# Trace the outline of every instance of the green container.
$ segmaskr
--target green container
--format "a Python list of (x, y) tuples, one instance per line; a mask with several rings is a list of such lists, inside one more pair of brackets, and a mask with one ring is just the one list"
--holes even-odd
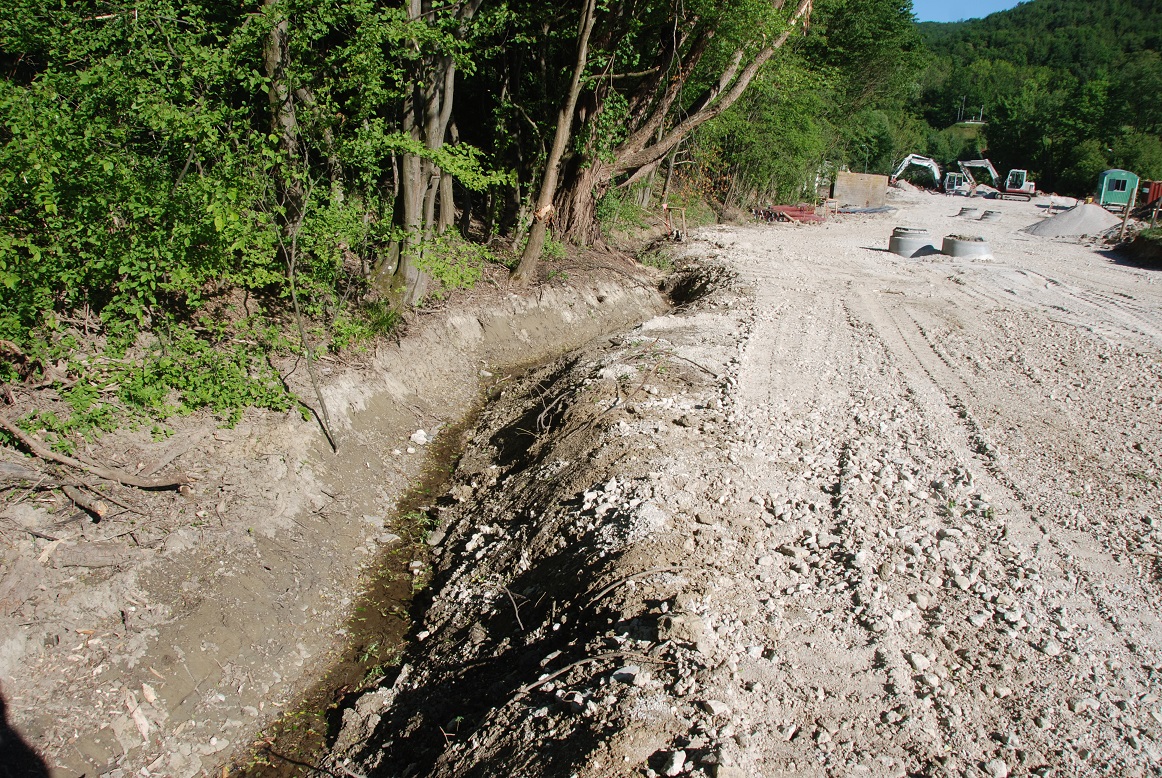
[(1139, 177), (1134, 173), (1119, 169), (1112, 169), (1102, 172), (1099, 177), (1096, 196), (1098, 204), (1102, 206), (1129, 206), (1133, 193), (1139, 182)]

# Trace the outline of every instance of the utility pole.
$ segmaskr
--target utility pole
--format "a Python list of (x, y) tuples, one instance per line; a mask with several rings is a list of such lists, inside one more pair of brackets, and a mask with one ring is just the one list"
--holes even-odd
[(966, 96), (962, 96), (962, 101), (958, 109), (957, 123), (961, 123), (964, 108), (966, 99)]

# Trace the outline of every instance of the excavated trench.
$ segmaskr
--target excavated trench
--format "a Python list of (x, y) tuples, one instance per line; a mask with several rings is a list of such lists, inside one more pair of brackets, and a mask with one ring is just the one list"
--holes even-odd
[(343, 628), (347, 637), (341, 650), (291, 710), (271, 727), (247, 759), (237, 761), (231, 774), (251, 778), (281, 778), (314, 773), (313, 768), (338, 733), (344, 713), (360, 695), (398, 661), (419, 606), (416, 595), (425, 583), (425, 571), (408, 568), (412, 560), (422, 560), (427, 554), (425, 543), (440, 501), (432, 498), (445, 493), (463, 446), (464, 433), (471, 428), (484, 405), (477, 405), (455, 424), (442, 429), (430, 445), (423, 473), (399, 500), (393, 525), (402, 534), (399, 542), (386, 549), (368, 565), (362, 589)]
[[(423, 472), (397, 503), (391, 525), (400, 540), (381, 551), (367, 567), (361, 591), (342, 630), (343, 647), (285, 715), (254, 741), (255, 747), (247, 754), (235, 758), (229, 774), (250, 778), (312, 775), (339, 735), (345, 714), (364, 694), (397, 675), (401, 661), (433, 599), (428, 587), (438, 546), (449, 527), (445, 515), (456, 507), (457, 500), (450, 492), (462, 456), (486, 418), (513, 393), (525, 401), (536, 398), (523, 412), (490, 432), (486, 445), (492, 453), (490, 467), (514, 474), (536, 468), (550, 449), (537, 443), (565, 421), (575, 389), (566, 379), (577, 365), (579, 349), (566, 357), (556, 354), (536, 362), (513, 365), (488, 376), (475, 403), (459, 420), (441, 429), (427, 449)], [(659, 288), (671, 307), (680, 307), (699, 299), (725, 280), (721, 267), (692, 264), (672, 274)], [(593, 339), (609, 336), (604, 331)]]
[[(655, 611), (662, 599), (651, 598), (647, 613), (621, 605), (623, 583), (672, 586), (687, 572), (669, 544), (652, 542), (672, 521), (652, 496), (654, 487), (667, 477), (658, 471), (660, 449), (643, 445), (630, 428), (655, 429), (678, 407), (688, 409), (677, 427), (690, 423), (689, 416), (717, 417), (727, 349), (716, 342), (701, 362), (682, 355), (674, 339), (701, 339), (687, 315), (662, 315), (635, 330), (594, 343), (559, 360), (536, 367), (513, 382), (512, 390), (482, 411), (453, 475), (452, 493), (459, 498), (440, 524), (441, 541), (432, 554), (433, 580), (416, 612), (416, 633), (398, 665), (342, 715), (343, 729), (325, 764), (331, 772), (385, 775), (568, 775), (615, 730), (609, 720), (578, 721), (573, 713), (586, 711), (585, 700), (552, 698), (553, 685), (541, 683), (579, 666), (581, 674), (601, 673), (611, 662), (667, 665), (688, 661), (683, 652), (637, 659), (639, 640), (651, 643), (679, 623)], [(679, 309), (710, 295), (732, 276), (719, 265), (667, 284)], [(680, 393), (679, 407), (656, 397)]]

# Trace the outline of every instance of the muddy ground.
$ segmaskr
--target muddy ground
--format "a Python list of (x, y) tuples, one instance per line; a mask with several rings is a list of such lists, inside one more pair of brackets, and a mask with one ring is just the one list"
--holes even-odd
[[(85, 537), (49, 542), (6, 527), (0, 676), (11, 722), (67, 774), (214, 775), (327, 667), (346, 633), (362, 569), (391, 564), (398, 580), (431, 582), (394, 628), (411, 639), (402, 656), (383, 656), (381, 679), (347, 709), (327, 766), (336, 775), (1126, 775), (1162, 773), (1159, 595), (1162, 293), (1154, 274), (1089, 247), (1020, 234), (1047, 203), (993, 202), (1001, 221), (969, 224), (953, 217), (965, 201), (916, 193), (894, 197), (895, 214), (847, 216), (818, 227), (767, 225), (708, 229), (685, 246), (686, 257), (717, 279), (704, 295), (632, 328), (664, 305), (649, 280), (615, 274), (439, 317), (357, 369), (334, 365), (328, 389), (343, 446), (333, 458), (310, 423), (253, 415), (236, 430), (194, 429), (165, 446), (132, 435), (106, 444), (117, 464), (164, 463), (202, 476), (188, 503), (173, 501), (116, 565), (94, 568), (59, 564)], [(479, 401), (487, 384), (496, 398), (462, 434), (463, 451), (449, 485), (408, 527), (392, 523), (394, 503), (421, 471), (426, 438)], [(904, 259), (883, 251), (895, 225), (988, 237), (994, 260)], [(585, 344), (584, 348), (518, 377), (498, 368)]]
[[(1158, 622), (1159, 577), (1162, 290), (1154, 274), (1092, 249), (1017, 233), (1041, 215), (1044, 202), (989, 203), (1003, 215), (993, 224), (957, 221), (961, 200), (917, 194), (895, 199), (895, 214), (845, 217), (820, 227), (724, 227), (703, 232), (688, 251), (737, 279), (695, 302), (533, 372), (484, 414), (469, 438), (442, 513), (426, 610), (399, 665), (343, 715), (345, 726), (326, 765), (335, 775), (396, 776), (1144, 775), (1162, 773), (1162, 625)], [(987, 237), (995, 259), (901, 258), (883, 251), (898, 224)]]

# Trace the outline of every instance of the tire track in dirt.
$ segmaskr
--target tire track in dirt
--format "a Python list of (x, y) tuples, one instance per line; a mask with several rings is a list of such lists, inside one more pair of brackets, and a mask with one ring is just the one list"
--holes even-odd
[[(1055, 523), (1051, 516), (1042, 515), (1015, 473), (1004, 462), (1006, 457), (989, 438), (969, 406), (993, 405), (992, 399), (976, 391), (939, 350), (916, 320), (916, 312), (924, 309), (903, 304), (890, 307), (866, 292), (860, 296), (863, 310), (892, 352), (912, 369), (904, 369), (920, 398), (941, 398), (962, 432), (965, 444), (954, 447), (958, 456), (976, 458), (984, 467), (996, 488), (1009, 495), (1017, 509), (1006, 514), (1004, 538), (1015, 538), (1032, 547), (1043, 541), (1056, 551), (1054, 555), (1038, 554), (1043, 562), (1063, 571), (1067, 581), (1074, 581), (1072, 609), (1097, 616), (1109, 628), (1102, 641), (1128, 647), (1140, 640), (1143, 633), (1158, 632), (1158, 620), (1151, 614), (1143, 614), (1137, 630), (1127, 630), (1124, 605), (1126, 593), (1145, 602), (1156, 593), (1117, 573), (1120, 567), (1110, 556), (1096, 551), (1093, 538)], [(931, 404), (925, 416), (930, 418), (949, 417)], [(1030, 408), (1037, 398), (1027, 397), (1025, 401)]]

